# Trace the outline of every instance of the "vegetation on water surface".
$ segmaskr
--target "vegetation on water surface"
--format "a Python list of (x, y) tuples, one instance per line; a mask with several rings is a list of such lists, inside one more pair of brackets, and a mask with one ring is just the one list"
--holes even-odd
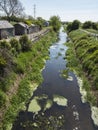
[(35, 120), (34, 121), (30, 121), (20, 122), (20, 124), (19, 125), (23, 128), (25, 129), (29, 127), (31, 129), (36, 130), (40, 130), (38, 129), (43, 130), (52, 130), (59, 129), (63, 129), (64, 127), (65, 120), (63, 115), (55, 115), (47, 116), (43, 114), (45, 113), (41, 113), (37, 115), (35, 115)]
[[(1, 55), (0, 60), (2, 60), (2, 62), (0, 62), (0, 67), (4, 67), (4, 71), (5, 69), (6, 68), (11, 67), (11, 69), (8, 74), (9, 75), (4, 75), (4, 77), (2, 77), (2, 81), (7, 80), (7, 82), (5, 85), (6, 91), (3, 90), (1, 86), (0, 89), (0, 107), (2, 107), (6, 105), (7, 100), (9, 100), (10, 104), (7, 109), (3, 120), (3, 126), (0, 127), (0, 128), (2, 127), (6, 130), (10, 129), (12, 127), (11, 125), (12, 123), (15, 119), (18, 113), (21, 109), (25, 109), (25, 107), (24, 107), (34, 90), (34, 84), (39, 84), (42, 82), (42, 78), (41, 71), (45, 63), (45, 59), (47, 59), (49, 54), (49, 53), (48, 49), (51, 44), (56, 41), (56, 34), (52, 31), (50, 31), (48, 35), (43, 36), (40, 40), (35, 43), (30, 44), (32, 45), (30, 49), (27, 49), (27, 47), (26, 48), (27, 50), (22, 49), (21, 50), (22, 46), (16, 39), (11, 40), (11, 43), (7, 43), (10, 45), (10, 49), (8, 50), (8, 48), (1, 48), (9, 51), (9, 56), (13, 55), (12, 56), (10, 61), (10, 57), (8, 61)], [(14, 82), (17, 76), (18, 76), (22, 79), (19, 81), (19, 79), (16, 83), (18, 87), (19, 85), (17, 92), (11, 99), (8, 98), (6, 94), (13, 86), (13, 82)], [(17, 43), (19, 46), (19, 49), (16, 49), (17, 47), (18, 48), (17, 46), (13, 46), (13, 41), (16, 45)], [(27, 42), (28, 42), (27, 36), (22, 36), (23, 40), (26, 38)], [(12, 82), (11, 83), (12, 74), (14, 74), (14, 77)], [(12, 48), (15, 48), (15, 50), (15, 53), (13, 53)], [(0, 85), (4, 87), (3, 82)], [(28, 44), (29, 43), (25, 43), (26, 45), (27, 46)], [(9, 62), (12, 61), (11, 63)], [(11, 64), (10, 66), (8, 65)], [(1, 75), (0, 77), (1, 79)], [(37, 85), (36, 86), (37, 88)]]
[(81, 31), (81, 30), (77, 30), (69, 33), (69, 37), (72, 40), (65, 44), (68, 46), (68, 49), (66, 53), (66, 57), (67, 61), (68, 61), (67, 66), (73, 70), (75, 70), (82, 79), (83, 81), (83, 86), (85, 90), (86, 88), (87, 93), (87, 97), (86, 97), (88, 101), (94, 105), (98, 105), (98, 56), (98, 40), (97, 40), (93, 37), (88, 35), (87, 33)]
[(18, 122), (17, 120), (14, 124), (13, 130), (14, 128), (16, 129), (20, 127), (20, 128), (25, 129), (23, 128), (28, 129), (28, 128), (30, 129), (39, 130), (39, 129), (41, 130), (46, 129), (51, 130), (64, 128), (65, 123), (65, 119), (63, 115), (59, 113), (49, 114), (48, 116), (45, 111), (50, 108), (51, 108), (52, 105), (56, 103), (56, 104), (64, 107), (67, 106), (67, 99), (65, 97), (58, 95), (53, 95), (53, 99), (49, 99), (48, 95), (44, 94), (36, 96), (34, 96), (29, 105), (27, 108), (28, 108), (27, 115), (28, 116), (31, 111), (31, 114), (30, 115), (34, 118), (28, 118), (28, 120), (21, 120), (21, 116), (18, 117)]
[(61, 75), (62, 77), (67, 79), (68, 78), (68, 74), (69, 70), (68, 69), (64, 69), (66, 70), (61, 71)]

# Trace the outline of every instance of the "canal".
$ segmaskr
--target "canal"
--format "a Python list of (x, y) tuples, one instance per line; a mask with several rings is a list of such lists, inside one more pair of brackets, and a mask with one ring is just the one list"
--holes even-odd
[(42, 83), (34, 93), (31, 98), (29, 103), (27, 105), (27, 109), (25, 112), (21, 111), (18, 116), (16, 121), (13, 126), (13, 130), (98, 130), (98, 128), (94, 126), (93, 122), (91, 118), (91, 114), (90, 105), (87, 103), (82, 103), (81, 98), (81, 96), (75, 75), (71, 72), (69, 72), (68, 77), (67, 79), (61, 76), (62, 75), (62, 71), (66, 69), (66, 62), (68, 62), (64, 59), (67, 48), (64, 44), (66, 41), (67, 35), (62, 30), (64, 29), (61, 29), (59, 35), (59, 41), (51, 46), (49, 50), (50, 52), (50, 58), (46, 62), (45, 68), (43, 69), (42, 73), (44, 80)]

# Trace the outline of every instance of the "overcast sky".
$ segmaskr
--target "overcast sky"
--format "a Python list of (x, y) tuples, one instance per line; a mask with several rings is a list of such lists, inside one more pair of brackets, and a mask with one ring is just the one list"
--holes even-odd
[(25, 9), (25, 12), (26, 14), (34, 16), (34, 3), (36, 6), (36, 17), (41, 17), (47, 20), (52, 16), (57, 15), (62, 19), (60, 20), (67, 21), (72, 21), (76, 19), (80, 20), (82, 22), (89, 20), (94, 21), (98, 21), (98, 0), (20, 0), (22, 3)]

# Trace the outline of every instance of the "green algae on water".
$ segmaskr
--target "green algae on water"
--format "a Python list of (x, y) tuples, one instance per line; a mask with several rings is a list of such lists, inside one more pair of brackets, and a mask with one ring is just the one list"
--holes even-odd
[(67, 99), (65, 97), (58, 95), (53, 95), (53, 101), (57, 103), (58, 105), (63, 106), (67, 106)]
[(52, 104), (53, 106), (53, 101), (49, 99), (48, 99), (45, 106), (44, 110), (46, 110), (50, 108), (51, 108)]
[(28, 109), (29, 112), (32, 112), (37, 114), (41, 109), (41, 108), (37, 101), (36, 96), (31, 102)]

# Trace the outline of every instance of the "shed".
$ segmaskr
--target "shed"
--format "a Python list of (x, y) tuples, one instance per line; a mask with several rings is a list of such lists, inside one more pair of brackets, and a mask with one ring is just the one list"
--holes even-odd
[(49, 26), (49, 22), (47, 21), (45, 21), (44, 24), (45, 27), (48, 27)]
[(7, 37), (14, 36), (15, 35), (14, 30), (14, 26), (11, 25), (8, 21), (4, 20), (0, 20), (0, 40), (4, 38), (9, 38)]
[(21, 22), (19, 23), (18, 23), (14, 25), (15, 29), (15, 35), (19, 35), (28, 34), (29, 32), (29, 26), (26, 24)]
[(29, 26), (29, 33), (34, 33), (39, 31), (40, 29), (38, 25), (32, 24)]

